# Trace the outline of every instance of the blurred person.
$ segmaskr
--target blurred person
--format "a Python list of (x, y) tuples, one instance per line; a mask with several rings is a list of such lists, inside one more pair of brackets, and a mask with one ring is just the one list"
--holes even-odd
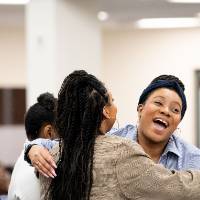
[[(36, 103), (30, 107), (25, 115), (25, 128), (27, 137), (29, 141), (31, 141), (37, 138), (45, 138), (54, 139), (56, 136), (55, 125), (54, 127), (55, 121), (55, 115), (57, 99), (53, 95), (49, 93), (42, 93), (37, 99), (37, 103)], [(40, 200), (40, 189), (39, 180), (34, 172), (34, 168), (24, 161), (24, 149), (18, 159), (16, 163), (12, 174), (11, 181), (9, 186), (8, 197), (9, 200)]]
[[(40, 177), (41, 181), (41, 199), (55, 200), (74, 199), (78, 200), (81, 199), (116, 199), (143, 199), (182, 200), (191, 199), (196, 200), (200, 198), (200, 194), (199, 190), (200, 184), (200, 171), (185, 171), (180, 172), (166, 169), (161, 165), (155, 164), (137, 143), (121, 137), (113, 136), (106, 134), (112, 127), (116, 119), (117, 109), (113, 102), (112, 95), (97, 78), (81, 70), (72, 73), (66, 77), (61, 87), (58, 97), (58, 102), (56, 126), (60, 139), (59, 144), (55, 144), (51, 152), (57, 164), (56, 175), (53, 180), (43, 176)], [(35, 144), (30, 150), (28, 154), (33, 163), (34, 161), (31, 155), (31, 151), (39, 147)], [(41, 165), (40, 161), (37, 160), (36, 166)], [(181, 107), (181, 111), (185, 109)]]
[(7, 170), (5, 166), (1, 163), (0, 164), (0, 200), (7, 200), (8, 187), (10, 182), (10, 174)]

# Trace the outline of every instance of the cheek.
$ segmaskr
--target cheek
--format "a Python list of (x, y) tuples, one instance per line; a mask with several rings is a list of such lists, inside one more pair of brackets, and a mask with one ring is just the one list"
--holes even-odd
[(152, 114), (153, 116), (152, 111), (152, 110), (148, 108), (146, 109), (144, 109), (144, 110), (140, 112), (139, 116), (139, 120), (142, 121), (140, 122), (146, 124), (147, 123), (148, 125), (149, 121), (153, 120), (152, 119)]
[(145, 130), (150, 128), (149, 127), (150, 123), (147, 115), (145, 114), (147, 113), (141, 113), (139, 120), (139, 125), (141, 130)]
[(173, 129), (175, 130), (178, 126), (181, 120), (181, 118), (179, 117), (174, 117), (173, 124)]
[(149, 116), (155, 114), (153, 113), (157, 111), (157, 106), (156, 108), (153, 104), (149, 103), (146, 103), (143, 107), (142, 112), (141, 110), (141, 114), (143, 114), (143, 116)]

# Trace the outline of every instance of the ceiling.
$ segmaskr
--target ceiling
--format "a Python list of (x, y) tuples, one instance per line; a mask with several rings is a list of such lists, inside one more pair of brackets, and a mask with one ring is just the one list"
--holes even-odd
[(110, 17), (107, 22), (105, 22), (106, 25), (110, 25), (113, 24), (118, 25), (127, 24), (131, 24), (135, 21), (142, 18), (148, 18), (181, 17), (192, 17), (196, 16), (197, 13), (200, 13), (200, 3), (198, 4), (186, 4), (174, 3), (170, 3), (165, 0), (95, 0), (97, 6), (99, 10), (102, 10), (108, 12)]
[[(194, 17), (198, 13), (200, 13), (200, 4), (186, 4), (170, 3), (165, 0), (87, 0), (95, 9), (96, 12), (101, 11), (107, 11), (110, 17), (107, 21), (102, 23), (102, 25), (109, 26), (114, 26), (131, 25), (137, 20), (143, 18), (147, 18), (170, 17)], [(15, 23), (22, 24), (24, 23), (24, 18), (25, 14), (24, 10), (24, 6), (10, 6), (0, 5), (0, 24), (4, 23), (9, 24)], [(77, 5), (79, 2), (83, 3), (83, 0), (74, 0), (71, 2), (76, 2)], [(71, 1), (67, 0), (65, 1)]]

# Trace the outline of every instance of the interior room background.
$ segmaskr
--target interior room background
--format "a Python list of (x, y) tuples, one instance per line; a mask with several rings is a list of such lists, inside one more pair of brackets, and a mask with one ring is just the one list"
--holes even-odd
[[(25, 89), (25, 100), (24, 104), (27, 108), (36, 101), (37, 96), (41, 93), (48, 91), (53, 93), (57, 97), (58, 90), (65, 76), (69, 73), (76, 69), (84, 69), (102, 79), (112, 92), (116, 103), (118, 107), (118, 117), (119, 125), (122, 126), (128, 123), (137, 123), (137, 112), (136, 110), (138, 99), (142, 91), (153, 78), (161, 74), (172, 74), (179, 77), (185, 85), (186, 89), (185, 91), (188, 103), (188, 108), (185, 116), (180, 125), (180, 130), (178, 134), (187, 141), (196, 145), (198, 144), (197, 131), (197, 111), (195, 71), (200, 69), (200, 27), (184, 28), (162, 29), (139, 29), (123, 23), (113, 23), (109, 26), (108, 22), (101, 22), (96, 17), (100, 7), (98, 6), (100, 1), (94, 1), (88, 0), (84, 1), (56, 0), (34, 0), (25, 6), (23, 5), (14, 6), (8, 5), (0, 5), (0, 88), (7, 89)], [(26, 137), (23, 124), (4, 124), (0, 124), (0, 160), (9, 165), (13, 165), (22, 148)], [(120, 3), (118, 8), (126, 9)], [(200, 12), (200, 3), (198, 6)], [(152, 3), (156, 2), (151, 0)]]

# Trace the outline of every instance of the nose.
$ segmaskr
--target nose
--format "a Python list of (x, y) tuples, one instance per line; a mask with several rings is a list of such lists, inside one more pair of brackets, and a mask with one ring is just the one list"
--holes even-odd
[(170, 110), (168, 106), (162, 106), (162, 108), (160, 108), (161, 115), (162, 114), (163, 114), (167, 116), (170, 116)]

